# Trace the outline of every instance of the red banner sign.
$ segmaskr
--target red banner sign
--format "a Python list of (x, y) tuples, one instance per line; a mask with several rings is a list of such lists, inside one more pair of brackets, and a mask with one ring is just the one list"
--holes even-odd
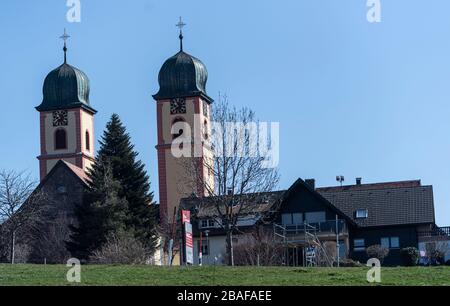
[(193, 240), (192, 233), (186, 233), (186, 245), (188, 248), (192, 248), (193, 246)]
[(190, 223), (191, 216), (190, 215), (190, 211), (186, 210), (183, 210), (182, 213), (182, 224), (186, 223)]

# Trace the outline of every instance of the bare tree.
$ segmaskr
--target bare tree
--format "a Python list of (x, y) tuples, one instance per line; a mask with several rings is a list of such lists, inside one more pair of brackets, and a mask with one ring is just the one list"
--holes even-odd
[(42, 215), (41, 205), (44, 199), (44, 194), (39, 191), (34, 191), (36, 184), (29, 176), (23, 172), (8, 171), (2, 170), (0, 173), (0, 224), (9, 237), (9, 257), (11, 264), (15, 264), (15, 251), (17, 236), (18, 232), (26, 227), (31, 227), (39, 221)]
[[(276, 167), (267, 166), (267, 156), (261, 154), (269, 139), (268, 135), (262, 135), (257, 121), (254, 112), (247, 108), (238, 109), (229, 105), (227, 97), (222, 97), (214, 106), (211, 113), (211, 122), (212, 126), (211, 137), (203, 137), (203, 141), (211, 148), (209, 156), (205, 151), (202, 157), (191, 158), (187, 164), (197, 179), (197, 191), (203, 193), (197, 211), (206, 205), (214, 208), (213, 217), (226, 233), (227, 265), (234, 265), (233, 252), (233, 233), (239, 232), (238, 221), (243, 217), (250, 214), (254, 214), (255, 205), (262, 204), (265, 200), (265, 193), (272, 191), (278, 183), (279, 177)], [(199, 139), (198, 135), (194, 137), (194, 147)], [(272, 138), (279, 135), (271, 135)], [(205, 179), (205, 173), (209, 174)]]
[(161, 243), (165, 251), (168, 256), (167, 260), (167, 264), (171, 266), (173, 265), (175, 257), (180, 254), (181, 246), (179, 242), (181, 239), (181, 230), (177, 226), (177, 209), (174, 209), (173, 218), (174, 222), (169, 222), (168, 219), (162, 219), (157, 229), (158, 233), (161, 238), (160, 243), (161, 248)]
[(244, 236), (243, 239), (239, 239), (239, 243), (234, 248), (234, 257), (236, 265), (247, 266), (278, 266), (282, 264), (283, 254), (283, 245), (274, 239), (274, 235), (272, 230), (265, 229), (264, 227), (259, 227), (251, 233)]
[(59, 213), (58, 215), (44, 222), (41, 222), (42, 225), (31, 234), (31, 243), (33, 251), (31, 255), (33, 258), (33, 262), (43, 262), (55, 264), (59, 264), (64, 263), (71, 257), (69, 252), (66, 247), (66, 241), (69, 241), (71, 232), (69, 226), (75, 224), (76, 220), (64, 213)]

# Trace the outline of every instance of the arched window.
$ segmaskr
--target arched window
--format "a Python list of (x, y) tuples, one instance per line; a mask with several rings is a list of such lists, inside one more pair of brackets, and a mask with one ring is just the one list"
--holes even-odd
[(58, 129), (55, 133), (55, 150), (60, 150), (67, 149), (67, 138), (66, 131), (63, 129)]
[[(179, 128), (178, 133), (171, 134), (173, 135), (173, 139), (175, 139), (183, 135), (184, 131), (183, 129), (180, 129)], [(174, 126), (176, 123), (180, 122), (184, 122), (186, 121), (182, 118), (177, 118), (172, 122), (172, 126)]]
[(89, 131), (86, 131), (85, 136), (85, 146), (87, 151), (90, 151), (90, 136)]

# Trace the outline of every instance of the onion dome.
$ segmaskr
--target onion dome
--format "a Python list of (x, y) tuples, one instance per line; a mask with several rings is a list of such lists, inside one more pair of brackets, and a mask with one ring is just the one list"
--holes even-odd
[[(206, 94), (206, 85), (208, 77), (207, 67), (202, 62), (202, 61), (188, 54), (183, 51), (183, 35), (180, 28), (180, 51), (175, 55), (165, 61), (159, 73), (158, 79), (160, 88), (158, 93), (152, 97), (158, 100), (182, 97), (201, 96), (209, 102), (214, 101)], [(178, 26), (184, 26), (181, 20)]]
[[(86, 74), (80, 70), (68, 64), (66, 55), (67, 51), (66, 42), (64, 42), (64, 63), (54, 70), (49, 73), (45, 79), (43, 87), (43, 101), (36, 109), (39, 111), (49, 111), (63, 109), (83, 108), (93, 113), (97, 112), (90, 106), (89, 98), (90, 86), (89, 80)], [(66, 40), (69, 36), (65, 33), (62, 39)]]

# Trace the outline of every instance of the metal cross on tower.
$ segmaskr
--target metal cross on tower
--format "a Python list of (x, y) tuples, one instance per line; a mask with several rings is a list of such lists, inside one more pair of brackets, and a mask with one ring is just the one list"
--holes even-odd
[(66, 45), (67, 40), (71, 37), (67, 34), (66, 29), (64, 29), (64, 34), (60, 37), (64, 42), (64, 49), (63, 47), (64, 53), (64, 63), (66, 63), (67, 59), (67, 43)]
[(180, 16), (179, 21), (176, 25), (176, 28), (177, 26), (180, 30), (180, 36), (179, 34), (180, 43), (180, 51), (183, 51), (183, 37), (184, 39), (182, 30), (186, 25), (187, 24), (182, 21), (182, 16), (181, 18)]

